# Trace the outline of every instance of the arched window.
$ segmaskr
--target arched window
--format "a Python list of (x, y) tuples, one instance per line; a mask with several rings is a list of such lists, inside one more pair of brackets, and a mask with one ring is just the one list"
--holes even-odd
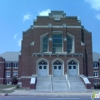
[(53, 43), (53, 47), (52, 50), (53, 48), (53, 53), (60, 52), (62, 52), (62, 34), (60, 34), (54, 33), (52, 37), (53, 42), (52, 40)]
[(47, 65), (47, 63), (46, 62), (42, 60), (43, 61), (39, 62), (39, 65)]
[(48, 36), (46, 36), (42, 38), (42, 52), (48, 52)]
[(57, 61), (52, 64), (54, 65), (62, 65), (62, 63), (57, 60)]
[(72, 60), (72, 61), (69, 62), (68, 65), (76, 65), (76, 62)]

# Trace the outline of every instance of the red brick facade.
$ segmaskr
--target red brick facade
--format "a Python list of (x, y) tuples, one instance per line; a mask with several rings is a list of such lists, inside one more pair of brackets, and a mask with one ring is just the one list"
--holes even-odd
[[(63, 60), (64, 62), (64, 74), (67, 73), (68, 75), (68, 69), (67, 71), (68, 64), (67, 66), (67, 61), (71, 59), (77, 59), (75, 60), (79, 61), (79, 73), (78, 75), (82, 74), (88, 77), (94, 78), (93, 77), (93, 72), (92, 49), (92, 34), (85, 29), (81, 24), (81, 23), (77, 18), (77, 17), (68, 16), (60, 18), (60, 20), (56, 20), (52, 17), (44, 17), (38, 16), (36, 21), (34, 23), (32, 27), (31, 25), (31, 28), (24, 32), (23, 33), (22, 47), (21, 54), (19, 62), (19, 77), (23, 76), (27, 76), (38, 75), (37, 69), (37, 65), (36, 63), (38, 60), (43, 58), (49, 61), (49, 71), (48, 75), (53, 75), (52, 68), (52, 61), (57, 58)], [(61, 31), (63, 34), (63, 52), (66, 54), (58, 53), (60, 54), (52, 53), (52, 33), (55, 31)], [(49, 52), (46, 54), (42, 52), (41, 51), (41, 36), (46, 33), (47, 33), (49, 38), (49, 44), (48, 42), (49, 48)], [(67, 53), (67, 42), (66, 37), (68, 33), (74, 37), (74, 53)], [(32, 46), (31, 43), (34, 42), (34, 43)]]

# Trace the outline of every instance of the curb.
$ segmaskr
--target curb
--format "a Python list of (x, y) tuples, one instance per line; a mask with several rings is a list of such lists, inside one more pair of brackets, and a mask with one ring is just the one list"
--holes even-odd
[[(18, 94), (20, 93), (13, 93), (15, 94), (12, 93), (7, 94), (10, 96), (61, 96), (74, 95), (81, 95), (79, 96), (87, 95), (83, 93), (22, 93)], [(91, 95), (91, 94), (87, 94), (88, 95), (92, 96)]]

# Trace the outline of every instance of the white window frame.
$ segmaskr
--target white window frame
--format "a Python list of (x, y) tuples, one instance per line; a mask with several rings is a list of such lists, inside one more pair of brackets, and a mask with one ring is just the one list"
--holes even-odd
[(6, 62), (6, 68), (11, 68), (11, 62)]
[(93, 71), (94, 78), (95, 77), (99, 77), (99, 75), (98, 71)]
[[(19, 71), (13, 71), (13, 76), (14, 76), (18, 77), (18, 72)], [(17, 73), (15, 76), (14, 73)], [(16, 76), (16, 75), (17, 75), (17, 76)]]
[[(93, 68), (97, 69), (98, 67), (98, 62), (93, 62)], [(94, 65), (95, 65), (95, 66), (94, 67)]]
[(18, 62), (14, 62), (13, 64), (13, 68), (18, 68)]
[[(6, 71), (5, 73), (5, 77), (8, 78), (12, 77), (11, 76), (11, 71)], [(8, 75), (8, 73), (9, 73), (9, 74)]]

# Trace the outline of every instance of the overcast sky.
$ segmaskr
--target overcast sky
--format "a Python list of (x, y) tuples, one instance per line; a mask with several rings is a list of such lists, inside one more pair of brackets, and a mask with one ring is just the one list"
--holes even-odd
[(22, 32), (27, 30), (33, 24), (33, 20), (39, 15), (44, 16), (49, 14), (51, 10), (63, 10), (66, 14), (68, 16), (78, 16), (78, 19), (81, 20), (82, 25), (89, 31), (92, 32), (92, 37), (93, 51), (96, 52), (100, 53), (100, 0), (0, 0), (0, 54), (9, 51), (20, 51), (21, 49)]

